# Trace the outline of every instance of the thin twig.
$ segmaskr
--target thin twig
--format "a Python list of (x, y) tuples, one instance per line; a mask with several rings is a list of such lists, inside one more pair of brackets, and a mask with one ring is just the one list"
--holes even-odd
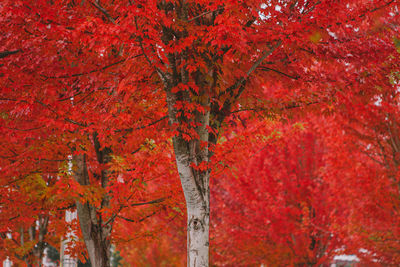
[(272, 71), (287, 77), (292, 79), (297, 80), (301, 77), (299, 76), (292, 76), (290, 75), (275, 69), (270, 68), (265, 66), (260, 66), (259, 69), (268, 71)]
[(214, 12), (224, 9), (224, 7), (221, 7), (214, 10), (211, 10), (203, 13), (188, 20), (188, 22), (190, 22), (201, 17)]
[[(101, 71), (116, 65), (122, 63), (126, 61), (128, 59), (124, 59), (110, 64), (101, 68), (86, 72), (78, 73), (70, 75), (53, 76), (49, 76), (41, 75), (43, 77), (47, 79), (61, 79), (68, 78), (77, 77), (90, 74), (96, 72)], [(140, 54), (136, 56), (133, 57), (137, 57), (142, 55)]]
[(154, 125), (168, 118), (168, 116), (166, 115), (162, 117), (161, 118), (154, 121), (146, 125), (140, 126), (135, 128), (131, 128), (119, 130), (114, 131), (116, 132), (125, 132), (130, 133), (134, 130), (140, 130)]

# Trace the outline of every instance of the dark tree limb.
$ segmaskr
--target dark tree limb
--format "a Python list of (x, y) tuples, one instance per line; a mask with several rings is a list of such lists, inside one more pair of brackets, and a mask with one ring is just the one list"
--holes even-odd
[(0, 52), (0, 59), (3, 58), (7, 57), (7, 56), (15, 54), (22, 51), (23, 50), (14, 50), (10, 51), (4, 51)]

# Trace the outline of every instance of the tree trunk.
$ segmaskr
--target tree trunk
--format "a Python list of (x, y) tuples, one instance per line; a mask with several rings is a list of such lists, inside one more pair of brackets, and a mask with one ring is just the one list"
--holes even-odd
[(187, 265), (191, 267), (199, 267), (208, 266), (209, 260), (209, 215), (210, 211), (209, 190), (209, 170), (202, 172), (195, 170), (191, 167), (190, 152), (187, 148), (187, 142), (178, 137), (174, 137), (174, 147), (177, 166), (182, 186), (185, 197), (187, 210)]
[[(42, 262), (45, 248), (46, 248), (45, 237), (47, 233), (47, 229), (49, 220), (49, 217), (45, 215), (40, 215), (39, 214), (37, 222), (36, 220), (33, 225), (29, 227), (28, 231), (29, 235), (30, 241), (37, 241), (37, 242), (33, 249), (31, 253), (34, 257), (32, 260), (31, 258), (32, 264), (29, 265), (39, 266), (38, 267), (42, 266)], [(37, 224), (39, 225), (38, 230), (36, 230)]]
[[(208, 163), (210, 159), (209, 146), (217, 138), (209, 135), (208, 130), (210, 126), (210, 93), (217, 84), (218, 68), (214, 58), (221, 58), (216, 55), (211, 55), (206, 71), (189, 72), (187, 66), (189, 57), (193, 55), (188, 47), (180, 51), (167, 54), (168, 64), (164, 64), (167, 71), (155, 68), (164, 85), (168, 110), (169, 124), (177, 128), (178, 134), (174, 136), (173, 141), (176, 163), (185, 198), (187, 211), (187, 267), (209, 267), (209, 232), (210, 196), (209, 185), (210, 171)], [(189, 31), (184, 27), (178, 31), (172, 27), (163, 26), (161, 39), (165, 45), (169, 45), (174, 38), (178, 39), (187, 37)], [(168, 4), (159, 2), (158, 8), (167, 12), (174, 8), (181, 21), (188, 21), (189, 5), (185, 0), (178, 5), (172, 6)], [(203, 107), (203, 111), (185, 109), (181, 107), (177, 109), (180, 105), (192, 104)], [(176, 87), (183, 85), (190, 88), (189, 79), (196, 83), (197, 91), (193, 88), (175, 91)], [(204, 18), (202, 24), (212, 25), (214, 16), (210, 16), (206, 19)], [(148, 59), (149, 63), (153, 65), (152, 60)], [(204, 57), (208, 57), (208, 53), (204, 53)], [(141, 43), (143, 54), (145, 52)]]
[(99, 226), (97, 222), (93, 222), (91, 214), (93, 209), (88, 203), (83, 204), (78, 202), (77, 204), (77, 208), (81, 229), (89, 256), (92, 267), (110, 267), (110, 252), (111, 244), (109, 238), (109, 234), (106, 229), (101, 229), (104, 227)]
[[(97, 215), (97, 208), (87, 202), (85, 203), (77, 202), (77, 211), (82, 233), (92, 266), (95, 267), (110, 267), (110, 249), (111, 245), (110, 241), (111, 227), (111, 223), (105, 223), (102, 219), (102, 217)], [(74, 172), (74, 177), (79, 184), (84, 185), (89, 185), (89, 177), (87, 167), (87, 162), (85, 154), (73, 156)], [(102, 185), (107, 185), (102, 182)], [(109, 201), (107, 198), (105, 202)]]
[[(195, 112), (195, 121), (197, 126), (195, 130), (198, 136), (190, 140), (184, 139), (181, 133), (173, 138), (174, 149), (177, 167), (183, 190), (186, 202), (187, 212), (187, 266), (192, 267), (202, 267), (209, 266), (209, 230), (210, 196), (209, 185), (210, 171), (208, 167), (209, 157), (209, 153), (208, 146), (209, 136), (207, 128), (209, 125), (209, 110), (203, 113), (199, 112)], [(183, 118), (176, 117), (177, 111), (174, 106), (176, 102), (177, 96), (167, 89), (167, 99), (170, 124), (172, 125), (177, 123), (181, 125), (186, 123)], [(197, 168), (202, 163), (208, 165), (204, 168)]]

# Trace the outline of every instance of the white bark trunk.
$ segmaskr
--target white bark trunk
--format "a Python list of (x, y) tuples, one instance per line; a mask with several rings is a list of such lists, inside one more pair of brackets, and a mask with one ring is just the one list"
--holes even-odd
[(208, 162), (209, 155), (207, 146), (203, 147), (199, 144), (203, 142), (208, 142), (208, 132), (206, 128), (209, 122), (209, 113), (204, 114), (197, 114), (196, 121), (202, 125), (195, 129), (199, 136), (198, 140), (185, 141), (181, 136), (175, 136), (173, 140), (177, 167), (186, 201), (187, 213), (187, 266), (192, 267), (209, 267), (209, 222), (210, 204), (209, 197), (210, 193), (209, 188), (209, 184), (210, 170), (205, 170), (201, 171), (191, 166), (192, 163), (198, 165), (203, 162)]
[[(186, 201), (187, 213), (187, 266), (192, 267), (209, 267), (209, 222), (210, 204), (209, 197), (210, 193), (209, 188), (209, 184), (210, 170), (201, 170), (193, 166), (198, 166), (202, 163), (208, 163), (210, 157), (208, 148), (209, 142), (209, 134), (207, 128), (210, 124), (210, 100), (206, 93), (211, 85), (207, 85), (205, 74), (198, 73), (195, 82), (201, 89), (199, 94), (202, 100), (194, 100), (188, 91), (176, 93), (172, 93), (171, 89), (180, 83), (188, 85), (189, 75), (185, 64), (181, 69), (177, 68), (176, 59), (186, 62), (187, 58), (187, 51), (183, 51), (179, 56), (172, 53), (168, 54), (168, 57), (170, 73), (163, 74), (159, 73), (164, 83), (167, 96), (167, 102), (170, 125), (177, 125), (183, 129), (192, 127), (190, 122), (194, 122), (197, 136), (191, 136), (192, 140), (185, 140), (181, 134), (176, 135), (173, 139), (175, 156), (177, 167)], [(193, 111), (194, 118), (190, 118), (180, 115), (175, 106), (178, 100), (187, 103), (196, 103), (205, 107), (205, 112)], [(167, 30), (163, 36), (166, 42), (170, 36)], [(186, 8), (182, 7), (184, 14)]]
[(187, 211), (188, 215), (187, 232), (187, 239), (188, 261), (188, 266), (193, 267), (204, 267), (209, 265), (209, 207), (203, 207), (199, 209), (197, 208), (188, 208)]
[(208, 172), (203, 173), (196, 178), (194, 174), (187, 156), (178, 153), (176, 157), (177, 166), (183, 189), (186, 201), (187, 211), (187, 265), (191, 267), (199, 267), (208, 266), (209, 260), (209, 191), (208, 186), (206, 188), (198, 185), (199, 180), (205, 181), (208, 185), (209, 176)]

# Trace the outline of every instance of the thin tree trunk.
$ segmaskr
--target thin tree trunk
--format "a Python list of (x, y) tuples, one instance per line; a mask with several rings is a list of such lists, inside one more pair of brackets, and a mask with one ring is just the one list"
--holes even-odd
[[(34, 266), (38, 266), (38, 267), (42, 266), (42, 263), (44, 252), (45, 247), (46, 249), (45, 236), (47, 233), (47, 229), (49, 218), (48, 216), (44, 215), (39, 215), (38, 220), (31, 226), (30, 226), (28, 230), (30, 241), (35, 241), (37, 238), (37, 243), (33, 249), (31, 253), (34, 257), (35, 258), (30, 260), (35, 261)], [(39, 227), (38, 226), (37, 234), (36, 232), (36, 228), (37, 222)]]
[(208, 266), (209, 258), (209, 213), (210, 209), (209, 194), (209, 171), (201, 172), (194, 170), (191, 166), (190, 153), (187, 153), (187, 143), (179, 137), (174, 137), (174, 146), (177, 166), (182, 186), (186, 201), (187, 213), (187, 262), (189, 267), (197, 267)]
[[(111, 245), (110, 241), (111, 229), (111, 223), (105, 223), (101, 216), (97, 216), (97, 208), (89, 203), (85, 203), (77, 202), (77, 211), (82, 233), (92, 266), (95, 267), (110, 267), (110, 249)], [(74, 176), (77, 182), (82, 185), (89, 185), (86, 155), (84, 154), (73, 156), (74, 170)], [(103, 187), (107, 187), (107, 174), (104, 170), (101, 175), (101, 182)], [(104, 153), (104, 151), (98, 151), (102, 154), (100, 158), (102, 163), (108, 162), (109, 153)], [(109, 199), (107, 195), (103, 200), (102, 205), (107, 206), (109, 203)]]

